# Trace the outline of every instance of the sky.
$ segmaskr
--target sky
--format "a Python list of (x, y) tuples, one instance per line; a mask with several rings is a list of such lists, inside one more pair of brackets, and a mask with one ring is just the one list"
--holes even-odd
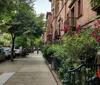
[(35, 5), (36, 6), (34, 6), (37, 14), (42, 13), (46, 14), (46, 13), (51, 11), (51, 2), (50, 4), (49, 0), (36, 0)]

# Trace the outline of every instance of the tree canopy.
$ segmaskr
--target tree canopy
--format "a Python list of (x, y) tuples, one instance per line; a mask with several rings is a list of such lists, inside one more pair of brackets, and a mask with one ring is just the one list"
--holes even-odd
[[(44, 24), (45, 24), (44, 19), (44, 14), (39, 14), (37, 15), (34, 9), (34, 0), (0, 0), (0, 11), (1, 9), (0, 16), (0, 30), (2, 30), (2, 32), (10, 33), (12, 38), (12, 55), (13, 56), (14, 47), (14, 44), (18, 43), (19, 43), (19, 45), (25, 44), (23, 45), (29, 46), (29, 43), (33, 43), (31, 42), (35, 40), (35, 38), (39, 38), (43, 32)], [(24, 39), (26, 40), (26, 43), (23, 42), (25, 42)], [(14, 39), (18, 38), (17, 39), (17, 40)], [(19, 40), (22, 39), (22, 41)], [(30, 40), (30, 42), (27, 41)], [(12, 59), (14, 58), (12, 57)], [(16, 40), (16, 43), (15, 42)]]

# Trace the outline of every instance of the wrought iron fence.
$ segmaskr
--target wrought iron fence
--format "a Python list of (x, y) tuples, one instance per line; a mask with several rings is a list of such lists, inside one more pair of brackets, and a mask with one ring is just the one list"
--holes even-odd
[(100, 65), (96, 64), (84, 64), (82, 65), (81, 65), (75, 69), (68, 71), (68, 75), (67, 79), (68, 77), (67, 81), (68, 80), (66, 84), (67, 85), (100, 85), (100, 75), (99, 70), (100, 72), (99, 68), (100, 70)]
[(53, 70), (57, 73), (60, 66), (62, 60), (61, 59), (54, 56), (52, 56), (52, 65), (51, 66), (52, 70)]

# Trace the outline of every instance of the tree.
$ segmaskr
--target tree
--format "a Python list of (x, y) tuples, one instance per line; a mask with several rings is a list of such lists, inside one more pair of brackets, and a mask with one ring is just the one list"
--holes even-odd
[[(8, 22), (10, 19), (11, 21), (11, 17), (16, 15), (18, 13), (29, 10), (30, 9), (32, 9), (33, 11), (34, 0), (0, 0), (0, 25)], [(0, 26), (0, 27), (1, 27), (2, 26)]]
[(13, 61), (14, 44), (15, 40), (16, 37), (19, 36), (25, 32), (28, 28), (28, 26), (31, 20), (33, 19), (31, 15), (29, 15), (31, 11), (34, 15), (33, 11), (33, 7), (32, 6), (34, 2), (34, 0), (8, 0), (10, 1), (6, 0), (0, 0), (0, 4), (1, 8), (0, 7), (1, 11), (1, 17), (0, 15), (1, 24), (0, 24), (2, 27), (3, 28), (2, 31), (7, 32), (9, 32), (11, 34), (12, 38), (12, 52), (11, 61)]
[(19, 48), (21, 46), (25, 48), (29, 48), (30, 46), (30, 39), (26, 36), (28, 35), (23, 34), (23, 35), (16, 38), (15, 43), (16, 48)]
[(2, 31), (10, 33), (12, 37), (12, 54), (11, 61), (13, 61), (13, 59), (14, 45), (16, 37), (24, 37), (21, 35), (26, 35), (25, 39), (26, 37), (26, 40), (29, 36), (30, 40), (32, 40), (40, 36), (41, 36), (42, 32), (43, 34), (44, 20), (44, 16), (45, 15), (41, 14), (37, 16), (37, 15), (34, 10), (34, 8), (33, 10), (34, 0), (8, 0), (10, 1), (6, 0), (0, 0), (1, 7), (0, 9), (2, 10), (0, 18), (1, 22), (0, 23), (0, 27), (3, 28)]
[(20, 35), (21, 35), (22, 31), (19, 30), (23, 27), (22, 26), (21, 24), (12, 24), (11, 27), (9, 27), (8, 31), (11, 35), (12, 39), (12, 43), (11, 56), (11, 61), (13, 61), (14, 53), (14, 46), (15, 38)]
[(34, 48), (33, 47), (33, 45), (36, 40), (36, 39), (40, 38), (41, 34), (43, 33), (43, 29), (45, 24), (44, 18), (44, 14), (39, 14), (41, 15), (36, 16), (38, 15), (34, 15), (33, 14), (34, 18), (31, 22), (29, 26), (30, 28), (30, 29), (26, 31), (27, 36), (29, 37), (31, 41), (30, 44), (30, 49)]

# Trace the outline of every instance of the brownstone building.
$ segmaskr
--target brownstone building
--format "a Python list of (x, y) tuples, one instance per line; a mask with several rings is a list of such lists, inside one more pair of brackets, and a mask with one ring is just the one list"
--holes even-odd
[(70, 26), (74, 29), (72, 30), (75, 30), (75, 27), (78, 25), (84, 26), (88, 26), (92, 24), (93, 20), (94, 22), (95, 20), (100, 13), (100, 6), (97, 5), (95, 0), (93, 0), (91, 3), (91, 0), (49, 0), (51, 3), (51, 12), (52, 16), (51, 20), (52, 19), (49, 27), (52, 27), (52, 41), (59, 40), (61, 39), (64, 34), (64, 26)]
[(52, 30), (53, 32), (52, 27), (52, 23), (51, 25), (52, 20), (52, 16), (51, 12), (47, 12), (46, 17), (47, 20), (46, 27), (45, 31), (43, 35), (43, 40), (45, 44), (53, 42), (52, 41)]

